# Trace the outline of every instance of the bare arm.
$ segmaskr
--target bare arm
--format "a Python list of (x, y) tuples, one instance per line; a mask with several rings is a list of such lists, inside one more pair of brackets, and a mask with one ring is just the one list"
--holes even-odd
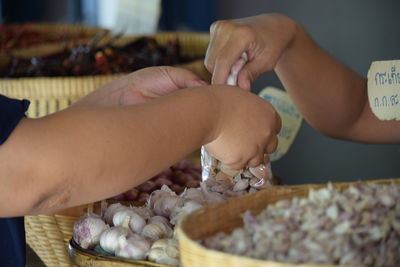
[[(0, 216), (12, 216), (50, 212), (54, 210), (103, 199), (119, 193), (142, 182), (190, 153), (203, 144), (221, 148), (226, 154), (215, 155), (228, 164), (244, 165), (253, 157), (258, 157), (264, 150), (270, 138), (276, 138), (277, 129), (270, 135), (264, 133), (273, 128), (268, 124), (270, 115), (260, 115), (260, 113), (269, 114), (271, 107), (264, 101), (242, 90), (224, 86), (215, 88), (205, 87), (182, 90), (168, 96), (134, 106), (116, 107), (72, 107), (58, 113), (39, 119), (23, 119), (9, 138), (0, 148), (0, 184)], [(241, 127), (255, 129), (255, 133), (238, 131)], [(239, 103), (238, 108), (232, 108), (232, 102)], [(242, 114), (243, 106), (248, 110), (247, 114)]]
[(368, 103), (367, 88), (367, 79), (360, 76), (319, 47), (300, 26), (297, 26), (295, 37), (292, 43), (286, 50), (278, 61), (275, 70), (286, 89), (303, 115), (313, 127), (325, 134), (337, 138), (374, 143), (396, 143), (400, 141), (400, 122), (394, 121), (380, 121), (372, 112)]

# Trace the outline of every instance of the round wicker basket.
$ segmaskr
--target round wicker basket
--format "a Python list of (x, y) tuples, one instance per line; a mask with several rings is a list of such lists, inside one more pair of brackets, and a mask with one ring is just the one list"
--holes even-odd
[[(227, 200), (223, 202), (210, 205), (201, 210), (190, 215), (183, 220), (178, 230), (178, 235), (180, 250), (181, 261), (184, 266), (197, 267), (218, 267), (222, 266), (239, 267), (306, 267), (335, 267), (331, 265), (326, 265), (308, 264), (298, 265), (254, 259), (230, 254), (206, 248), (195, 241), (212, 236), (219, 232), (229, 232), (238, 227), (243, 225), (241, 216), (245, 211), (250, 210), (253, 214), (257, 214), (263, 210), (268, 205), (283, 199), (290, 199), (296, 197), (303, 197), (307, 195), (310, 188), (320, 188), (326, 185), (306, 185), (292, 187), (292, 192), (279, 190), (275, 191), (263, 191)], [(387, 184), (396, 183), (400, 183), (400, 179), (388, 179), (384, 180), (334, 184), (335, 187), (342, 189), (356, 183), (382, 183)], [(290, 190), (291, 186), (286, 189)]]

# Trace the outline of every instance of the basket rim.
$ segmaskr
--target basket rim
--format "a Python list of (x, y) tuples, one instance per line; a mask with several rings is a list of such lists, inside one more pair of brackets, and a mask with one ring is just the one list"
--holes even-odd
[[(283, 262), (269, 261), (243, 256), (228, 253), (216, 250), (210, 249), (197, 242), (191, 238), (189, 236), (184, 230), (184, 224), (190, 217), (197, 216), (202, 213), (205, 213), (207, 209), (212, 209), (213, 206), (218, 205), (226, 205), (227, 201), (224, 201), (209, 205), (185, 217), (179, 225), (177, 230), (181, 259), (186, 249), (184, 248), (189, 246), (194, 249), (191, 251), (196, 251), (196, 256), (205, 255), (208, 257), (222, 260), (228, 257), (234, 261), (240, 262), (246, 266), (259, 266), (266, 265), (272, 267), (336, 267), (339, 265), (325, 265), (312, 263), (298, 264), (292, 264)], [(307, 195), (310, 190), (317, 190), (326, 187), (329, 183), (324, 183), (322, 184), (311, 184), (297, 185), (293, 187), (296, 190), (291, 193), (287, 192), (280, 195), (284, 199), (291, 199), (299, 196), (293, 193), (303, 194)], [(375, 183), (377, 184), (400, 183), (400, 178), (384, 178), (386, 179), (370, 180), (349, 182), (337, 183), (331, 183), (341, 189), (346, 188), (354, 184), (361, 184)], [(262, 191), (238, 197), (236, 199), (247, 197), (261, 193), (266, 193)], [(278, 199), (266, 205), (272, 204), (282, 199), (279, 199)]]

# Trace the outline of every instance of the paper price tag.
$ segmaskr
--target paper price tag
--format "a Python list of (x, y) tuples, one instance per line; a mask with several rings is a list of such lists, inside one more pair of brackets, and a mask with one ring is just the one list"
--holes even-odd
[(273, 154), (269, 155), (270, 161), (275, 161), (279, 159), (287, 153), (293, 142), (300, 128), (302, 121), (302, 117), (292, 101), (289, 97), (287, 93), (283, 91), (273, 87), (265, 87), (258, 95), (271, 103), (274, 107), (281, 117), (282, 121), (282, 128), (278, 136), (278, 145), (277, 149)]
[(368, 72), (368, 95), (370, 107), (377, 118), (381, 120), (400, 120), (400, 60), (391, 60), (389, 61), (378, 61), (372, 62), (371, 66)]

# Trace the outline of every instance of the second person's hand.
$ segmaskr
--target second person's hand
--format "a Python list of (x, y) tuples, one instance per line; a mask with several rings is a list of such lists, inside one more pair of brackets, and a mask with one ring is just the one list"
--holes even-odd
[(239, 73), (238, 78), (238, 86), (245, 89), (250, 90), (252, 82), (261, 74), (273, 70), (277, 63), (280, 57), (295, 37), (296, 29), (296, 24), (292, 19), (280, 14), (266, 14), (237, 20), (227, 21), (217, 21), (212, 24), (210, 29), (211, 39), (207, 51), (205, 61), (205, 66), (212, 74), (212, 84), (225, 84), (232, 67), (240, 58), (243, 52), (247, 52), (248, 62)]

